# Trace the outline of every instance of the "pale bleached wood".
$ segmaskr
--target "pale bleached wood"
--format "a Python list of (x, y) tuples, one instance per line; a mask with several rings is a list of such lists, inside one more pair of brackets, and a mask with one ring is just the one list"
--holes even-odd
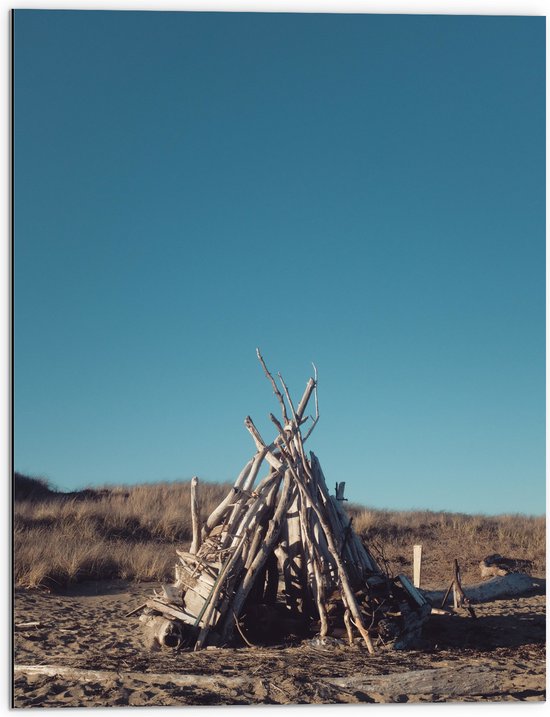
[(267, 503), (274, 487), (279, 485), (281, 478), (281, 474), (277, 472), (271, 472), (260, 482), (255, 491), (250, 496), (246, 504), (243, 504), (241, 513), (235, 521), (236, 527), (234, 527), (233, 536), (231, 547), (235, 545), (244, 529), (251, 528), (257, 523), (260, 518), (260, 508)]
[(252, 458), (243, 468), (236, 480), (233, 487), (226, 497), (209, 516), (206, 522), (204, 529), (206, 535), (218, 524), (234, 501), (249, 473), (254, 462), (254, 458)]
[[(512, 573), (505, 576), (500, 576), (478, 583), (463, 587), (464, 592), (470, 603), (484, 603), (499, 599), (519, 597), (531, 594), (544, 594), (546, 587), (546, 580), (520, 573)], [(445, 594), (445, 591), (430, 591), (422, 590), (422, 594), (431, 602), (440, 602)]]
[(413, 584), (416, 588), (420, 588), (421, 584), (421, 574), (422, 552), (422, 545), (413, 545)]
[(257, 356), (268, 379), (272, 385), (273, 391), (279, 402), (281, 409), (282, 416), (284, 417), (285, 422), (288, 422), (288, 417), (285, 403), (283, 398), (280, 392), (272, 375), (269, 371), (261, 354), (259, 348), (256, 349)]
[(353, 633), (350, 616), (350, 611), (346, 608), (345, 612), (343, 617), (346, 630), (348, 639), (348, 643), (350, 646), (353, 645)]
[(207, 580), (206, 581), (204, 573), (200, 573), (197, 577), (180, 580), (179, 587), (185, 587), (185, 595), (182, 597), (187, 606), (187, 598), (189, 591), (196, 593), (203, 601), (208, 599), (213, 587), (215, 581)]
[[(258, 507), (258, 498), (262, 496), (270, 485), (275, 481), (279, 480), (279, 474), (272, 472), (265, 476), (254, 491), (250, 491), (251, 486), (248, 485), (248, 479), (254, 481), (263, 460), (263, 455), (257, 465), (253, 464), (246, 484), (243, 488), (242, 495), (233, 510), (220, 536), (220, 547), (232, 549), (238, 543), (241, 534), (244, 529), (249, 526), (251, 515)], [(261, 455), (260, 451), (257, 455), (257, 457)]]
[[(199, 616), (204, 607), (209, 599), (210, 592), (206, 595), (200, 594), (194, 589), (188, 589), (185, 594), (184, 599), (185, 609), (194, 616)], [(198, 622), (196, 618), (192, 624), (204, 627), (208, 621), (215, 624), (219, 618), (219, 611), (215, 608), (208, 613), (208, 618), (201, 617)]]
[(245, 569), (249, 568), (254, 555), (255, 555), (260, 544), (264, 537), (267, 526), (263, 524), (264, 516), (274, 505), (278, 490), (280, 481), (276, 481), (270, 488), (265, 499), (264, 508), (261, 513), (258, 511), (251, 521), (251, 527), (254, 532), (254, 537), (249, 549), (244, 556), (245, 564)]
[[(280, 531), (282, 519), (288, 507), (288, 503), (290, 496), (291, 476), (286, 470), (278, 503), (274, 514), (271, 520), (264, 540), (260, 547), (232, 601), (232, 610), (238, 618), (244, 602), (260, 570), (265, 563), (269, 554), (276, 544)], [(228, 640), (232, 633), (234, 625), (230, 616), (226, 616), (222, 628), (222, 638)]]
[(219, 674), (211, 675), (183, 673), (152, 673), (144, 671), (137, 672), (114, 670), (100, 670), (82, 669), (58, 665), (36, 665), (14, 664), (14, 673), (20, 674), (49, 676), (55, 678), (57, 677), (80, 682), (99, 682), (103, 683), (111, 680), (123, 682), (133, 680), (149, 683), (172, 684), (183, 687), (195, 687), (212, 691), (216, 691), (221, 686), (232, 688), (238, 688), (250, 683), (250, 676), (236, 676), (236, 677)]
[(307, 508), (307, 502), (303, 498), (300, 502), (300, 522), (305, 564), (305, 572), (306, 576), (304, 590), (304, 604), (307, 609), (313, 610), (317, 605), (318, 597), (314, 564), (314, 549), (312, 541), (308, 539), (308, 530), (310, 530), (310, 518)]
[(146, 606), (152, 609), (182, 621), (187, 624), (192, 625), (194, 624), (194, 617), (181, 609), (179, 609), (172, 605), (168, 605), (156, 599), (151, 599), (146, 602)]
[(296, 429), (299, 425), (299, 421), (296, 415), (296, 412), (294, 407), (293, 402), (285, 382), (280, 372), (278, 374), (279, 379), (284, 391), (287, 400), (290, 407), (293, 421), (288, 423), (293, 423)]
[(446, 609), (434, 607), (432, 605), (431, 610), (431, 614), (447, 616), (453, 615), (453, 613), (450, 609)]
[[(344, 483), (337, 486), (335, 497), (330, 496), (319, 462), (312, 452), (310, 460), (306, 457), (300, 428), (309, 400), (315, 395), (315, 425), (319, 417), (317, 394), (317, 374), (310, 380), (297, 408), (281, 375), (282, 393), (278, 389), (258, 350), (258, 357), (281, 405), (283, 423), (270, 416), (279, 433), (271, 444), (267, 445), (249, 416), (244, 420), (258, 451), (241, 472), (231, 491), (205, 521), (202, 546), (195, 545), (196, 529), (189, 554), (196, 555), (199, 561), (180, 555), (185, 571), (180, 573), (181, 584), (185, 586), (185, 610), (193, 613), (194, 626), (200, 628), (195, 650), (207, 645), (209, 631), (215, 628), (217, 638), (229, 639), (249, 592), (262, 575), (269, 556), (276, 551), (282, 567), (286, 563), (285, 588), (292, 597), (289, 604), (297, 608), (301, 592), (301, 608), (308, 603), (308, 615), (315, 600), (323, 636), (328, 632), (326, 596), (338, 588), (346, 611), (345, 625), (350, 637), (353, 621), (369, 650), (373, 652), (372, 642), (353, 593), (366, 575), (379, 572), (356, 534), (342, 505)], [(270, 466), (270, 473), (255, 487), (258, 475), (265, 460)], [(208, 581), (202, 580), (202, 575), (210, 575)], [(211, 570), (216, 559), (218, 568)]]
[[(349, 608), (358, 629), (370, 653), (374, 653), (374, 648), (368, 630), (365, 626), (352, 589), (350, 585), (345, 567), (339, 555), (339, 547), (334, 543), (332, 527), (325, 519), (322, 513), (317, 506), (304, 482), (293, 465), (292, 457), (287, 454), (285, 450), (281, 445), (280, 450), (298, 487), (316, 514), (326, 535), (329, 550), (336, 564), (342, 587), (342, 598), (345, 604)], [(334, 519), (334, 528), (338, 531), (340, 522), (335, 514)], [(332, 505), (327, 490), (326, 503), (327, 507)], [(306, 462), (300, 465), (307, 471)], [(303, 454), (303, 447), (300, 452)], [(271, 451), (267, 451), (268, 456)]]
[(322, 638), (326, 636), (328, 632), (328, 622), (325, 597), (324, 581), (318, 561), (314, 556), (313, 564), (316, 586), (316, 593), (317, 605), (320, 621), (320, 637)]
[[(199, 651), (205, 643), (211, 626), (211, 618), (215, 610), (215, 606), (223, 586), (225, 578), (236, 565), (241, 558), (241, 553), (244, 547), (247, 536), (245, 530), (246, 526), (242, 527), (243, 532), (231, 556), (227, 561), (221, 571), (217, 579), (205, 609), (205, 613), (203, 616), (203, 626), (194, 648)], [(256, 499), (256, 502), (266, 501), (265, 488)], [(255, 512), (254, 504), (249, 511), (248, 515), (251, 519)], [(239, 615), (239, 610), (234, 610), (237, 615)], [(278, 476), (274, 476), (274, 480), (278, 480)]]
[(200, 522), (198, 496), (198, 476), (193, 476), (190, 487), (191, 499), (192, 537), (192, 542), (189, 551), (192, 554), (196, 554), (201, 544)]
[(312, 538), (315, 544), (316, 550), (320, 556), (322, 561), (331, 571), (335, 580), (337, 576), (336, 566), (335, 566), (330, 553), (325, 535), (314, 511), (310, 510), (309, 515), (312, 532)]
[(181, 568), (182, 572), (180, 575), (180, 579), (183, 585), (184, 584), (192, 586), (197, 582), (199, 578), (204, 585), (212, 587), (214, 584), (217, 576), (222, 565), (218, 564), (213, 572), (205, 570), (199, 571), (195, 568), (192, 572), (189, 568), (182, 565), (177, 567)]
[(323, 569), (324, 557), (320, 551), (318, 542), (315, 536), (315, 531), (314, 526), (316, 522), (320, 535), (323, 535), (315, 515), (310, 506), (307, 497), (301, 495), (300, 507), (301, 505), (300, 516), (302, 531), (302, 539), (304, 547), (304, 552), (307, 552), (308, 560), (308, 568), (311, 572), (311, 586), (313, 594), (313, 598), (320, 621), (320, 636), (325, 637), (328, 631), (328, 621), (326, 603), (326, 591), (325, 580), (323, 574)]
[(310, 378), (307, 384), (303, 395), (300, 401), (296, 410), (296, 415), (298, 419), (302, 419), (308, 403), (314, 390), (316, 387), (316, 379)]
[(173, 648), (178, 648), (182, 645), (184, 638), (184, 630), (181, 621), (177, 621), (158, 615), (149, 615), (143, 614), (139, 618), (149, 632), (149, 638), (152, 643), (156, 643), (162, 646)]
[[(302, 493), (310, 502), (312, 508), (317, 515), (326, 536), (329, 549), (338, 568), (338, 572), (342, 587), (342, 598), (345, 605), (349, 608), (355, 622), (357, 628), (361, 634), (370, 654), (374, 654), (374, 648), (368, 630), (364, 625), (360, 611), (352, 589), (349, 583), (346, 570), (333, 539), (331, 529), (320, 510), (312, 499), (307, 488), (297, 474), (293, 471), (293, 476)], [(292, 472), (292, 466), (288, 467)]]
[(25, 629), (30, 628), (37, 627), (41, 626), (42, 623), (39, 621), (30, 621), (28, 622), (16, 623), (15, 626), (16, 629)]
[[(367, 571), (381, 574), (383, 573), (373, 557), (366, 549), (358, 535), (353, 530), (352, 535), (352, 539), (355, 546), (361, 563)], [(323, 496), (323, 499), (326, 501), (329, 494), (324, 475), (317, 456), (311, 451), (311, 457), (312, 467), (316, 475), (318, 481), (319, 489)], [(342, 512), (344, 510), (340, 505)]]
[(226, 579), (224, 585), (225, 596), (219, 610), (220, 614), (219, 623), (227, 616), (234, 614), (233, 601), (233, 596), (238, 587), (239, 581), (243, 567), (248, 570), (252, 561), (265, 537), (267, 526), (264, 521), (265, 515), (272, 511), (277, 497), (281, 476), (273, 476), (278, 479), (270, 487), (266, 485), (261, 497), (262, 501), (259, 510), (255, 513), (251, 522), (251, 527), (247, 529), (247, 538), (244, 542), (242, 548), (239, 552), (239, 556), (232, 566), (231, 572)]
[(340, 524), (340, 533), (342, 537), (341, 550), (343, 557), (347, 558), (350, 569), (353, 573), (354, 580), (357, 582), (363, 582), (365, 562), (362, 557), (354, 539), (355, 535), (352, 529), (352, 521), (345, 511), (341, 502), (334, 496), (329, 496)]
[(290, 591), (290, 602), (296, 606), (299, 599), (303, 600), (301, 579), (302, 581), (303, 561), (303, 544), (304, 536), (302, 536), (300, 520), (300, 496), (297, 489), (293, 490), (291, 502), (287, 511), (285, 524), (287, 541), (287, 562), (288, 580), (287, 591)]
[(181, 599), (181, 589), (175, 585), (161, 584), (160, 588), (162, 593), (158, 594), (155, 589), (154, 591), (155, 597), (158, 597), (162, 600), (166, 600), (170, 602), (175, 602)]

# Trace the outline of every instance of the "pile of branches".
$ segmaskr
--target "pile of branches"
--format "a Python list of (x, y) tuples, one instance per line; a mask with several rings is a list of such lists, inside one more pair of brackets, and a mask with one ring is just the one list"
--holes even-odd
[[(258, 358), (278, 400), (282, 419), (269, 415), (276, 432), (273, 442), (265, 442), (249, 415), (244, 422), (257, 450), (237, 478), (232, 489), (201, 526), (197, 502), (197, 478), (192, 481), (193, 542), (188, 551), (179, 550), (174, 585), (166, 585), (140, 608), (141, 620), (153, 628), (157, 642), (166, 646), (199, 650), (207, 646), (224, 646), (239, 640), (251, 645), (253, 640), (267, 644), (274, 631), (279, 640), (285, 635), (319, 635), (320, 639), (346, 637), (349, 644), (360, 640), (372, 654), (375, 644), (417, 633), (431, 608), (404, 575), (392, 581), (354, 531), (344, 507), (344, 482), (336, 485), (335, 495), (330, 495), (320, 464), (313, 452), (307, 455), (304, 446), (319, 420), (316, 368), (299, 402), (295, 404), (280, 373), (278, 385), (258, 350)], [(306, 410), (313, 397), (316, 415), (306, 417)], [(258, 481), (262, 465), (267, 467), (267, 473)]]

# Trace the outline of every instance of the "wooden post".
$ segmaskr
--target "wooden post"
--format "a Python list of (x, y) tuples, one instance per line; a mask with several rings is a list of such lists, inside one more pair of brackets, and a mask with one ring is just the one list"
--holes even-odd
[(415, 588), (420, 588), (421, 582), (421, 573), (422, 551), (422, 545), (413, 545), (413, 584)]
[(199, 510), (197, 490), (198, 481), (198, 477), (194, 476), (191, 481), (191, 507), (192, 529), (192, 542), (189, 551), (192, 554), (196, 554), (201, 544), (201, 534), (199, 518)]

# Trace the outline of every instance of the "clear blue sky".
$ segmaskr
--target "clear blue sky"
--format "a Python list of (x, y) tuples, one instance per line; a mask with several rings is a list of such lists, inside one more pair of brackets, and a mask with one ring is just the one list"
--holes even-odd
[(545, 510), (545, 18), (16, 11), (15, 24), (15, 468), (48, 478), (60, 488), (179, 479), (232, 480), (255, 450), (242, 421), (249, 413), (270, 439), (268, 413), (278, 408), (254, 354), (259, 345), (272, 371), (281, 371), (295, 396), (300, 396), (314, 360), (319, 370), (320, 423), (310, 440), (331, 485), (345, 479), (348, 498), (374, 507), (541, 513)]

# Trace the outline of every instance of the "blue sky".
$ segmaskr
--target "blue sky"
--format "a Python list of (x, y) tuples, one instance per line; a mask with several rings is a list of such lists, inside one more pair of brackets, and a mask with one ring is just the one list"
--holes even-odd
[(15, 21), (14, 409), (15, 469), (48, 478), (63, 490), (88, 485), (183, 479), (232, 480), (255, 450), (242, 421), (249, 413), (270, 439), (268, 414), (278, 408), (254, 354), (258, 345), (272, 370), (282, 372), (294, 395), (300, 396), (314, 361), (319, 369), (320, 422), (310, 441), (330, 483), (346, 480), (348, 498), (371, 506), (479, 512), (545, 512), (545, 18), (508, 17), (17, 11)]

